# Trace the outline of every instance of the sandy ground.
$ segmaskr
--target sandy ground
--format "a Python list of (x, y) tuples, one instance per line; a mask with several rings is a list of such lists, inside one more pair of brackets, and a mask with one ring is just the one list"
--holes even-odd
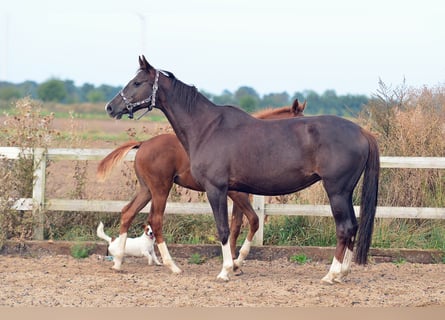
[(185, 259), (175, 259), (183, 271), (181, 275), (173, 275), (163, 266), (149, 266), (144, 258), (128, 258), (123, 266), (123, 271), (117, 272), (110, 269), (113, 263), (96, 254), (84, 259), (78, 260), (66, 255), (31, 257), (8, 255), (0, 257), (0, 306), (34, 306), (119, 307), (142, 306), (168, 307), (245, 306), (253, 307), (344, 306), (352, 307), (371, 306), (375, 307), (436, 306), (445, 306), (445, 264), (382, 263), (372, 264), (364, 267), (353, 265), (351, 273), (342, 284), (332, 285), (321, 284), (320, 280), (328, 270), (330, 264), (320, 263), (296, 264), (283, 259), (272, 261), (247, 260), (241, 275), (232, 275), (230, 282), (222, 282), (215, 279), (221, 267), (221, 259), (213, 258), (200, 265), (191, 264)]

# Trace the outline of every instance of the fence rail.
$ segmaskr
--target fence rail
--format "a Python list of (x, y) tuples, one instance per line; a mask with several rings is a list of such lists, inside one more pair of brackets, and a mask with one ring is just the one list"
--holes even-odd
[[(21, 198), (12, 207), (17, 210), (32, 210), (36, 223), (34, 231), (34, 238), (38, 240), (43, 239), (43, 219), (45, 211), (71, 211), (94, 212), (119, 212), (127, 202), (122, 201), (50, 199), (45, 199), (45, 188), (46, 164), (48, 160), (100, 160), (113, 150), (111, 149), (74, 149), (52, 148), (46, 150), (42, 148), (28, 149), (23, 149), (15, 147), (0, 147), (0, 158), (17, 159), (22, 155), (33, 155), (34, 161), (34, 178), (32, 198)], [(315, 216), (332, 216), (329, 205), (267, 204), (264, 196), (254, 195), (253, 200), (253, 206), (260, 219), (260, 226), (253, 243), (260, 246), (263, 242), (264, 218), (267, 215), (292, 215)], [(387, 218), (411, 218), (434, 219), (445, 219), (445, 208), (399, 207), (385, 207), (379, 206), (376, 213), (376, 217)], [(428, 168), (439, 169), (445, 169), (445, 157), (390, 157), (382, 156), (380, 159), (382, 168), (417, 168), (424, 169)], [(166, 214), (213, 214), (208, 203), (183, 203), (167, 202)], [(126, 155), (125, 161), (133, 161), (136, 151), (131, 151)], [(148, 212), (150, 206), (146, 206), (141, 212)], [(355, 205), (354, 209), (358, 217), (359, 207)]]

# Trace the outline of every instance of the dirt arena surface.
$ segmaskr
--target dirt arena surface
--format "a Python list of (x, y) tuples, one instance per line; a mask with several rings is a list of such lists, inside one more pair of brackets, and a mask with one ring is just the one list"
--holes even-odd
[(62, 306), (89, 307), (129, 307), (136, 306), (159, 307), (224, 307), (228, 306), (251, 307), (331, 307), (335, 306), (356, 307), (370, 307), (445, 306), (445, 264), (383, 263), (370, 264), (364, 267), (353, 265), (351, 273), (342, 284), (332, 285), (321, 284), (320, 280), (329, 269), (329, 264), (314, 262), (302, 265), (290, 262), (286, 259), (279, 259), (271, 261), (247, 260), (241, 275), (232, 275), (230, 282), (222, 282), (215, 279), (221, 268), (221, 260), (213, 257), (200, 265), (190, 264), (186, 258), (175, 259), (184, 272), (179, 275), (173, 275), (167, 268), (160, 266), (149, 266), (144, 258), (128, 258), (123, 266), (123, 271), (117, 272), (111, 269), (113, 263), (97, 253), (87, 258), (78, 260), (68, 255), (45, 255), (38, 257), (29, 257), (17, 255), (0, 255), (0, 306), (12, 306), (16, 307), (33, 306), (47, 307)]

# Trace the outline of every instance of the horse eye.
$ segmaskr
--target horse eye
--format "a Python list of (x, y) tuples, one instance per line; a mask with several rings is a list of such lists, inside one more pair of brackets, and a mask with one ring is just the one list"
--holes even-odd
[(143, 82), (135, 81), (134, 84), (136, 86), (140, 86), (142, 83)]

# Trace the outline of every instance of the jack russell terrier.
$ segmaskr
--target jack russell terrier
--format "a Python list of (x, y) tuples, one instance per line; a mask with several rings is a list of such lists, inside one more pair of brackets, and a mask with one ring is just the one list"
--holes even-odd
[[(126, 242), (125, 247), (124, 255), (131, 256), (140, 257), (144, 256), (148, 258), (148, 264), (152, 266), (153, 262), (157, 265), (163, 265), (159, 261), (156, 255), (154, 248), (155, 239), (151, 227), (148, 225), (144, 225), (144, 230), (143, 234), (139, 237), (135, 238), (127, 238)], [(119, 237), (116, 239), (110, 237), (104, 233), (104, 226), (102, 222), (100, 222), (97, 228), (97, 236), (102, 239), (108, 242), (108, 252), (114, 257), (115, 253), (119, 244)]]

